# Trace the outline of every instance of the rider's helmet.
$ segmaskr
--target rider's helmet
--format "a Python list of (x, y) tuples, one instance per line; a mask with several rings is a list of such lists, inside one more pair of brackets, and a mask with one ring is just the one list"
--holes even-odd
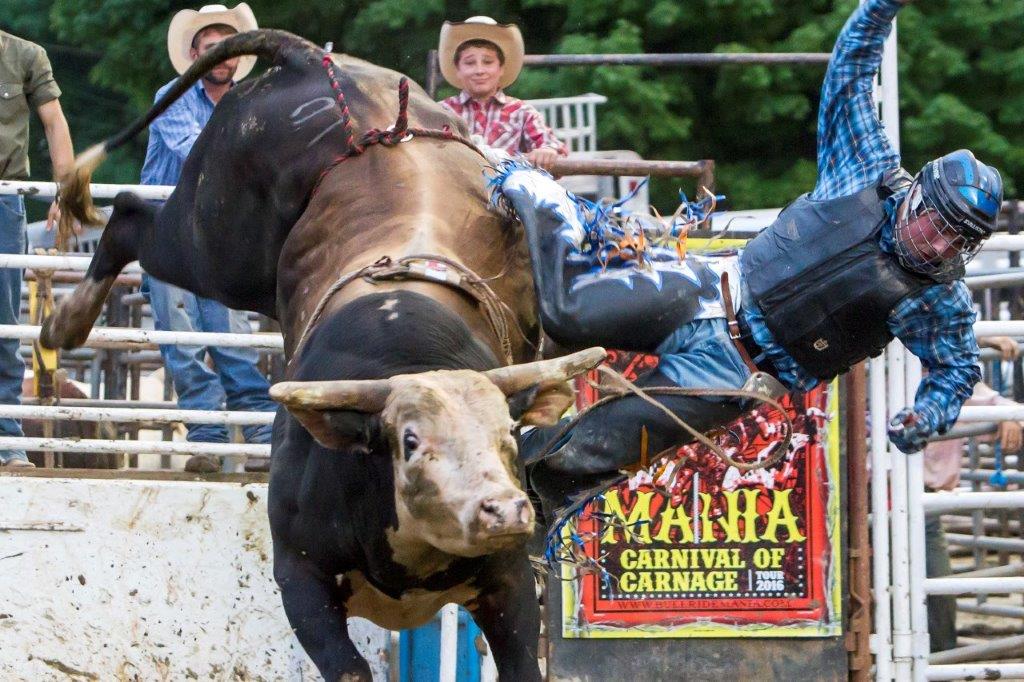
[(918, 273), (939, 277), (960, 274), (966, 264), (976, 255), (982, 243), (995, 231), (1003, 194), (1002, 180), (997, 170), (978, 161), (970, 151), (958, 150), (927, 163), (915, 178), (899, 210), (894, 235), (896, 255), (904, 267)]

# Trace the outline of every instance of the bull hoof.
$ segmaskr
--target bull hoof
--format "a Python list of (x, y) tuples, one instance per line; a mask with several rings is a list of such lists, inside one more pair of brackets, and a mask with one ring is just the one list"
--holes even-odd
[(83, 329), (82, 320), (76, 320), (73, 313), (69, 315), (64, 314), (66, 306), (60, 304), (55, 312), (44, 320), (42, 326), (40, 334), (40, 342), (43, 347), (50, 349), (72, 350), (83, 345), (87, 339), (92, 327), (91, 320)]
[(79, 340), (68, 334), (66, 329), (62, 329), (63, 325), (56, 323), (56, 315), (52, 315), (44, 320), (40, 334), (40, 342), (43, 347), (49, 349), (57, 349), (70, 350), (79, 346), (84, 342), (84, 338)]

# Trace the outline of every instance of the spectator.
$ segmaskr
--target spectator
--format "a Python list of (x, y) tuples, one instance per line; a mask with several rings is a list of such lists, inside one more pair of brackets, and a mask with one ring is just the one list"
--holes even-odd
[[(179, 406), (186, 409), (219, 410), (226, 406), (230, 410), (274, 411), (276, 406), (269, 397), (269, 383), (256, 366), (257, 352), (251, 349), (163, 345), (160, 350), (177, 393)], [(143, 184), (172, 185), (178, 181), (183, 163), (213, 112), (214, 107), (236, 82), (248, 74), (254, 64), (253, 57), (229, 59), (214, 68), (152, 123), (148, 147), (141, 180)], [(255, 18), (247, 3), (240, 3), (231, 11), (220, 5), (203, 6), (199, 11), (182, 10), (172, 19), (168, 34), (168, 48), (172, 64), (179, 74), (184, 73), (192, 62), (230, 34), (258, 28)], [(198, 296), (149, 276), (146, 281), (152, 306), (155, 327), (161, 330), (246, 333), (251, 331), (246, 313), (230, 310), (218, 302)], [(226, 444), (229, 435), (226, 426), (188, 424), (188, 441)], [(206, 455), (193, 455), (186, 464), (186, 471), (211, 472), (221, 469), (219, 459)], [(252, 443), (269, 443), (271, 426), (246, 426), (243, 430), (246, 441)], [(248, 472), (269, 470), (269, 458), (248, 458), (245, 467)], [(172, 85), (174, 80), (158, 90), (154, 99), (159, 99)], [(213, 370), (204, 362), (208, 352), (212, 360)]]
[[(61, 92), (56, 82), (45, 50), (38, 45), (0, 30), (0, 180), (23, 180), (29, 178), (28, 141), (30, 109), (35, 109), (42, 123), (51, 161), (54, 179), (58, 180), (72, 168), (74, 155), (70, 132), (59, 101)], [(23, 196), (0, 195), (0, 253), (23, 254), (26, 248), (26, 219)], [(19, 353), (19, 340), (3, 339), (0, 343), (0, 404), (16, 404), (20, 402), (24, 365)], [(19, 324), (22, 274), (19, 270), (3, 269), (0, 273), (0, 324)], [(32, 467), (24, 450), (0, 450), (0, 465), (7, 468)], [(23, 436), (23, 430), (16, 419), (0, 418), (0, 436)], [(47, 219), (47, 229), (51, 229), (60, 216), (55, 201), (50, 207)]]
[(443, 100), (441, 104), (465, 121), (472, 135), (480, 137), (486, 145), (504, 150), (512, 155), (523, 153), (528, 161), (540, 168), (549, 169), (557, 158), (568, 154), (568, 149), (545, 123), (540, 113), (532, 106), (503, 92), (515, 81), (522, 67), (524, 51), (523, 40), (518, 27), (513, 24), (498, 24), (491, 17), (475, 16), (463, 22), (445, 22), (440, 33), (439, 54), (442, 75), (453, 86), (461, 90), (459, 94)]
[[(965, 437), (928, 443), (924, 451), (924, 481), (926, 491), (953, 490), (959, 486)], [(957, 643), (956, 622), (956, 597), (951, 595), (936, 595), (927, 597), (928, 625), (932, 652), (954, 649)], [(946, 576), (952, 573), (946, 539), (939, 515), (926, 517), (925, 527), (926, 545), (926, 573), (928, 578)], [(1022, 443), (1022, 423), (1015, 421), (999, 422), (997, 437), (1003, 452), (1008, 454), (1020, 451)], [(967, 404), (976, 406), (1017, 405), (1013, 400), (1001, 396), (986, 384), (979, 382)], [(979, 338), (979, 346), (994, 348), (1001, 352), (1004, 361), (1014, 361), (1018, 356), (1019, 350), (1015, 340), (1006, 337)]]

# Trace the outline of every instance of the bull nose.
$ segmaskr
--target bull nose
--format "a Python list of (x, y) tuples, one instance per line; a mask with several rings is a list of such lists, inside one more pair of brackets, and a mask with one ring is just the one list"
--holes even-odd
[(533, 521), (533, 512), (528, 499), (523, 496), (503, 500), (494, 498), (483, 500), (480, 504), (478, 512), (478, 519), (481, 528), (485, 533), (493, 535), (528, 532)]

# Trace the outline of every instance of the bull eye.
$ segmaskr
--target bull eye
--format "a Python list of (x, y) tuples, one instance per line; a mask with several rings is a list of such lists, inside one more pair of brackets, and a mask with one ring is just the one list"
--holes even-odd
[(419, 439), (416, 434), (412, 432), (412, 430), (407, 428), (404, 432), (402, 441), (403, 447), (403, 454), (406, 461), (410, 459), (417, 449), (420, 443)]

